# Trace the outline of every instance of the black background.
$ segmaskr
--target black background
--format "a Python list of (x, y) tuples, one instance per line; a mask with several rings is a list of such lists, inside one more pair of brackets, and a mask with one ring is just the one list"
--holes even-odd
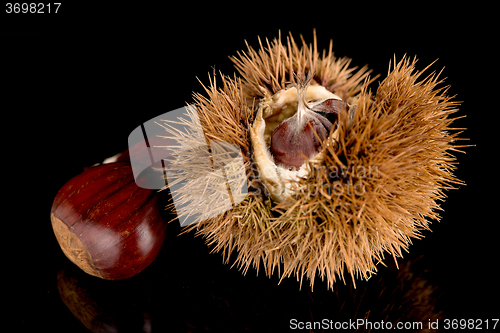
[[(2, 173), (4, 177), (3, 221), (3, 288), (5, 307), (3, 324), (18, 327), (14, 331), (83, 332), (87, 330), (61, 300), (58, 290), (58, 271), (79, 281), (80, 287), (104, 312), (102, 321), (120, 328), (120, 332), (140, 332), (143, 321), (153, 332), (182, 331), (286, 331), (292, 318), (304, 321), (328, 319), (338, 321), (361, 318), (367, 309), (375, 313), (391, 304), (397, 313), (398, 299), (380, 298), (376, 295), (399, 288), (390, 269), (380, 266), (379, 276), (367, 282), (359, 282), (355, 292), (349, 281), (339, 283), (334, 293), (318, 279), (313, 292), (305, 281), (301, 290), (294, 277), (286, 279), (279, 285), (277, 276), (269, 278), (251, 268), (245, 277), (235, 268), (223, 264), (221, 254), (210, 254), (202, 239), (189, 234), (177, 236), (181, 228), (172, 223), (163, 249), (153, 264), (136, 277), (119, 282), (101, 281), (81, 274), (63, 255), (52, 232), (49, 216), (53, 198), (64, 183), (88, 166), (126, 149), (128, 134), (144, 121), (190, 102), (192, 92), (203, 90), (196, 77), (206, 84), (213, 69), (232, 76), (234, 70), (228, 56), (246, 48), (245, 41), (258, 48), (258, 36), (269, 39), (292, 32), (296, 39), (301, 33), (307, 41), (312, 41), (313, 28), (317, 29), (319, 48), (324, 49), (333, 38), (335, 55), (352, 57), (354, 66), (368, 65), (383, 79), (394, 56), (399, 60), (405, 54), (419, 57), (419, 70), (439, 58), (432, 71), (443, 68), (450, 94), (462, 102), (456, 127), (467, 127), (462, 137), (469, 137), (475, 146), (458, 155), (459, 165), (456, 173), (467, 185), (448, 192), (441, 221), (434, 223), (398, 262), (418, 259), (413, 269), (435, 287), (436, 306), (448, 319), (484, 319), (499, 318), (497, 180), (498, 109), (496, 45), (498, 30), (490, 16), (491, 9), (477, 6), (437, 9), (433, 7), (366, 7), (358, 3), (340, 7), (336, 3), (291, 5), (285, 2), (276, 8), (257, 2), (230, 6), (185, 4), (178, 7), (140, 4), (112, 6), (63, 3), (58, 14), (5, 14), (2, 7), (0, 45), (0, 68), (3, 152)], [(365, 292), (360, 306), (357, 300)]]

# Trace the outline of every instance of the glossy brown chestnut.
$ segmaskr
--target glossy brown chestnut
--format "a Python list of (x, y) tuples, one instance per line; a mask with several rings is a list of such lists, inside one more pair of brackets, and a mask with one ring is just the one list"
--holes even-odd
[(123, 279), (136, 275), (149, 265), (157, 255), (164, 241), (167, 224), (160, 213), (159, 197), (156, 191), (142, 188), (136, 185), (130, 164), (126, 162), (117, 162), (90, 167), (66, 183), (59, 191), (54, 200), (51, 211), (51, 219), (54, 232), (62, 250), (69, 259), (87, 273), (104, 279), (115, 280)]
[(273, 132), (271, 139), (271, 150), (275, 160), (279, 165), (283, 165), (287, 167), (292, 167), (299, 168), (305, 161), (318, 152), (320, 145), (320, 140), (325, 140), (327, 137), (332, 125), (329, 121), (322, 117), (326, 121), (322, 121), (313, 118), (304, 124), (302, 128), (296, 128), (297, 124), (293, 116), (280, 124)]
[(327, 138), (331, 131), (337, 119), (338, 115), (344, 107), (348, 110), (348, 104), (334, 98), (319, 101), (315, 100), (309, 102), (307, 106), (301, 95), (299, 100), (299, 106), (296, 114), (282, 122), (273, 132), (271, 138), (271, 151), (277, 164), (290, 168), (299, 168), (307, 160), (318, 153), (321, 148), (321, 142)]

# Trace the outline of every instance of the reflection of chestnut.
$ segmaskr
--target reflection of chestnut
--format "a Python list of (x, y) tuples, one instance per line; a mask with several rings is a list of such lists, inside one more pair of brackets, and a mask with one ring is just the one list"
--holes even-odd
[(126, 293), (123, 292), (124, 285), (116, 285), (115, 283), (94, 279), (82, 272), (72, 265), (59, 270), (57, 277), (57, 287), (62, 301), (78, 321), (80, 321), (86, 328), (92, 332), (106, 333), (117, 332), (152, 332), (152, 321), (151, 314), (148, 303), (138, 291), (133, 284), (125, 284), (130, 290)]
[(89, 274), (106, 279), (115, 280), (127, 278), (139, 273), (153, 261), (160, 249), (165, 238), (166, 224), (160, 214), (158, 193), (152, 190), (141, 188), (135, 183), (130, 164), (126, 162), (117, 162), (92, 167), (67, 182), (59, 191), (54, 200), (51, 211), (51, 221), (57, 239), (65, 255), (74, 263)]

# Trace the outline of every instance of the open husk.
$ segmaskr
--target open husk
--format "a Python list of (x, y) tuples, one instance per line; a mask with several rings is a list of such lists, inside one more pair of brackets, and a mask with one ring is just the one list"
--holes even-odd
[[(428, 229), (431, 221), (439, 220), (439, 201), (444, 199), (444, 191), (462, 183), (453, 176), (455, 158), (451, 153), (462, 147), (456, 144), (458, 133), (451, 126), (457, 105), (446, 93), (438, 74), (433, 73), (425, 77), (415, 67), (416, 61), (406, 57), (391, 64), (387, 77), (379, 83), (374, 94), (367, 88), (374, 82), (367, 67), (359, 69), (350, 67), (350, 59), (334, 57), (331, 46), (321, 53), (317, 50), (315, 35), (311, 46), (302, 39), (300, 46), (290, 35), (283, 43), (280, 38), (262, 43), (256, 51), (252, 47), (232, 58), (240, 76), (212, 76), (204, 94), (194, 94), (194, 102), (207, 143), (227, 142), (240, 147), (244, 162), (248, 192), (243, 201), (223, 213), (192, 225), (188, 228), (203, 236), (213, 251), (222, 252), (225, 262), (233, 261), (244, 273), (252, 266), (270, 275), (277, 271), (281, 278), (294, 275), (301, 281), (306, 275), (312, 287), (317, 276), (328, 282), (329, 287), (348, 273), (353, 280), (360, 278), (367, 279), (377, 270), (376, 265), (387, 255), (397, 258), (406, 250), (413, 239), (422, 237), (421, 231)], [(313, 83), (354, 107), (350, 112), (340, 112), (335, 133), (323, 142), (320, 158), (315, 158), (306, 163), (307, 172), (301, 173), (294, 183), (293, 190), (278, 198), (273, 193), (273, 183), (262, 176), (258, 163), (258, 150), (252, 137), (252, 130), (263, 104), (295, 81), (294, 73), (305, 74), (313, 72)], [(282, 186), (277, 178), (275, 186)]]

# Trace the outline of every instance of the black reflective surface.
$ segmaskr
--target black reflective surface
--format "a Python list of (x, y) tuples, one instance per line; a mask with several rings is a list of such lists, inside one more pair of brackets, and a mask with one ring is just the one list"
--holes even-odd
[[(9, 118), (4, 118), (3, 145), (5, 153), (3, 163), (6, 197), (2, 210), (9, 212), (1, 222), (7, 227), (2, 233), (4, 265), (2, 269), (5, 308), (3, 323), (20, 332), (282, 332), (312, 322), (342, 323), (362, 319), (378, 322), (422, 322), (424, 326), (439, 319), (441, 329), (445, 320), (491, 320), (499, 317), (499, 290), (496, 271), (498, 252), (497, 184), (495, 159), (496, 123), (493, 119), (495, 94), (489, 68), (495, 68), (488, 43), (482, 41), (491, 30), (485, 21), (472, 27), (462, 23), (475, 12), (435, 12), (433, 25), (422, 22), (423, 13), (403, 11), (396, 18), (366, 10), (349, 20), (337, 14), (335, 26), (356, 27), (351, 30), (332, 29), (330, 21), (311, 18), (297, 23), (285, 15), (266, 24), (249, 24), (243, 17), (229, 26), (211, 7), (180, 25), (172, 21), (172, 11), (122, 9), (119, 13), (90, 11), (69, 15), (45, 29), (43, 23), (31, 24), (24, 34), (1, 34), (1, 54), (2, 110)], [(207, 73), (217, 69), (232, 76), (232, 65), (227, 56), (245, 48), (244, 39), (258, 48), (257, 35), (274, 38), (281, 28), (283, 36), (290, 29), (298, 37), (311, 38), (313, 27), (317, 28), (319, 48), (328, 48), (329, 38), (335, 38), (334, 49), (339, 56), (350, 56), (356, 66), (368, 65), (383, 76), (393, 56), (418, 55), (420, 70), (437, 58), (436, 71), (446, 66), (444, 73), (452, 95), (464, 102), (457, 116), (468, 115), (457, 122), (457, 127), (468, 127), (465, 134), (476, 147), (466, 149), (467, 154), (460, 154), (457, 175), (468, 185), (448, 192), (441, 221), (432, 223), (432, 232), (424, 231), (422, 240), (414, 240), (409, 254), (398, 260), (399, 270), (395, 269), (392, 258), (387, 257), (378, 274), (368, 281), (357, 281), (356, 290), (348, 277), (331, 291), (321, 280), (316, 281), (313, 292), (307, 280), (301, 285), (293, 278), (268, 277), (250, 268), (245, 277), (236, 268), (224, 265), (220, 254), (212, 254), (202, 239), (190, 234), (178, 235), (181, 230), (175, 222), (169, 229), (166, 242), (157, 259), (141, 274), (124, 281), (104, 281), (86, 275), (65, 258), (52, 232), (49, 218), (52, 201), (58, 190), (65, 182), (88, 166), (126, 149), (128, 134), (146, 120), (191, 101), (191, 91), (203, 91), (196, 77), (208, 84)], [(327, 3), (325, 13), (339, 9)], [(395, 38), (395, 31), (404, 31), (404, 38)], [(313, 332), (330, 331), (322, 326)], [(255, 18), (260, 12), (251, 12), (249, 18)]]

